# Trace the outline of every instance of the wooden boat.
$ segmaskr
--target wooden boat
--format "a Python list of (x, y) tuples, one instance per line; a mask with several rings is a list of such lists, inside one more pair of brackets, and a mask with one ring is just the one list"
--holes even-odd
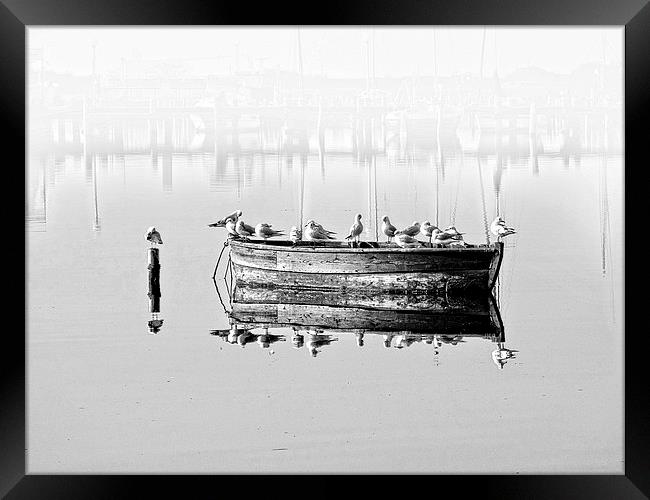
[(230, 242), (235, 290), (244, 286), (249, 288), (297, 290), (306, 295), (326, 292), (351, 294), (356, 293), (371, 297), (379, 292), (407, 295), (446, 295), (458, 293), (491, 291), (496, 281), (503, 256), (503, 243), (497, 242), (490, 245), (469, 245), (465, 247), (433, 247), (401, 248), (394, 244), (363, 241), (364, 247), (352, 248), (342, 241), (300, 242), (295, 246), (289, 241), (238, 240), (233, 238)]

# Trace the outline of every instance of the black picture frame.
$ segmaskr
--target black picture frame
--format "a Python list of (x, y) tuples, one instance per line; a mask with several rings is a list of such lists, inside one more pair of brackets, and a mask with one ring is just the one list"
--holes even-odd
[[(633, 224), (634, 214), (645, 213), (641, 207), (645, 151), (647, 114), (650, 110), (650, 5), (647, 0), (443, 0), (351, 0), (299, 6), (269, 2), (257, 5), (242, 2), (226, 3), (197, 0), (142, 0), (137, 3), (126, 0), (0, 0), (0, 107), (3, 111), (1, 137), (10, 145), (25, 143), (25, 97), (26, 27), (42, 25), (331, 25), (608, 25), (625, 26), (625, 234), (644, 223)], [(642, 245), (625, 245), (625, 473), (620, 475), (527, 475), (435, 476), (435, 488), (449, 486), (462, 493), (474, 493), (491, 498), (646, 498), (650, 493), (650, 466), (647, 459), (650, 446), (650, 419), (644, 369), (645, 351), (633, 336), (643, 336), (645, 331), (631, 329), (643, 307), (644, 293), (632, 293), (635, 276), (629, 271), (640, 258)], [(5, 338), (1, 383), (0, 495), (10, 498), (114, 498), (128, 496), (135, 486), (145, 486), (150, 493), (192, 490), (215, 478), (211, 476), (26, 475), (25, 464), (25, 382), (25, 338), (8, 328)], [(21, 262), (18, 252), (27, 250), (26, 235), (23, 245), (10, 245), (7, 263)], [(25, 309), (24, 328), (27, 320), (26, 296), (15, 293), (16, 309)], [(265, 481), (265, 488), (278, 486), (282, 476)], [(319, 481), (318, 489), (324, 492), (330, 483)], [(10, 303), (4, 313), (11, 315), (13, 310)]]

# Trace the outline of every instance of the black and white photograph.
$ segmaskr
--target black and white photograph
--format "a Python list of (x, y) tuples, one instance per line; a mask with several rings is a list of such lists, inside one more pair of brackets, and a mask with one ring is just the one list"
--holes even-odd
[(625, 470), (624, 303), (625, 31), (623, 26), (30, 26), (26, 31), (25, 293), (26, 297), (25, 461), (28, 474), (588, 474), (621, 475)]

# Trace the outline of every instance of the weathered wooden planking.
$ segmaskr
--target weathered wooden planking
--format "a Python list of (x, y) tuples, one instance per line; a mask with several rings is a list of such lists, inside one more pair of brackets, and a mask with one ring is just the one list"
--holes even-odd
[(345, 293), (365, 290), (369, 293), (383, 292), (440, 295), (450, 293), (488, 290), (488, 270), (474, 270), (430, 273), (414, 272), (381, 273), (373, 274), (343, 273), (328, 273), (322, 274), (275, 271), (234, 265), (235, 284), (244, 286), (292, 288), (304, 290), (325, 290), (338, 291)]
[(243, 323), (249, 327), (291, 327), (302, 328), (309, 327), (344, 330), (366, 330), (378, 332), (407, 332), (446, 335), (469, 335), (496, 336), (500, 335), (502, 327), (488, 306), (468, 313), (445, 313), (429, 311), (419, 312), (411, 312), (400, 310), (375, 310), (362, 308), (336, 307), (317, 305), (285, 304), (250, 304), (234, 303), (230, 318), (240, 328)]
[(249, 286), (240, 283), (235, 286), (233, 293), (233, 301), (241, 303), (296, 304), (305, 304), (337, 306), (342, 307), (358, 307), (388, 310), (403, 310), (416, 311), (420, 310), (437, 311), (454, 311), (470, 313), (478, 309), (484, 309), (489, 294), (483, 293), (436, 294), (428, 293), (392, 293), (375, 288), (363, 287), (356, 289), (347, 290), (308, 288), (271, 287)]
[(286, 248), (239, 242), (232, 242), (232, 260), (235, 265), (261, 269), (293, 272), (327, 274), (344, 273), (359, 273), (434, 272), (464, 270), (488, 270), (498, 250), (494, 247), (470, 248), (436, 248), (406, 249), (392, 248), (364, 249), (309, 247)]
[(491, 289), (493, 288), (496, 282), (503, 258), (504, 250), (504, 246), (503, 242), (497, 242), (493, 245), (496, 251), (493, 255), (489, 268), (488, 284), (488, 288)]

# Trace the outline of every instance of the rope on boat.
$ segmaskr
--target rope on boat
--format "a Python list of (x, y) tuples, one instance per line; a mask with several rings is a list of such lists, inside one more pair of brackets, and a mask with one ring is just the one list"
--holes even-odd
[(214, 279), (216, 275), (219, 264), (223, 253), (226, 247), (230, 245), (229, 244), (228, 240), (225, 241), (220, 253), (215, 266), (212, 278)]
[(486, 236), (486, 240), (488, 245), (490, 244), (490, 240), (487, 215), (485, 197), (480, 160), (477, 155), (477, 165), (480, 184), (483, 215), (484, 227), (485, 232)]

